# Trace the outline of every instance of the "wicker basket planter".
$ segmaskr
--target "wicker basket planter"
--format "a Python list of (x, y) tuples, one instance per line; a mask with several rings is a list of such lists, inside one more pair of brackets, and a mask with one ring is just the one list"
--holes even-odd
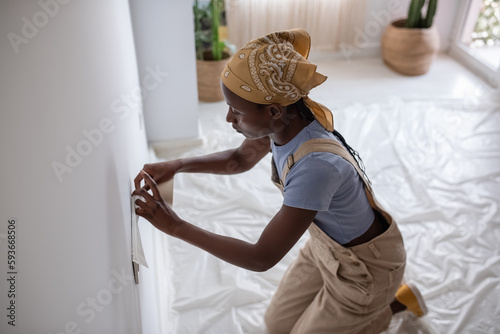
[(220, 76), (225, 67), (229, 60), (229, 54), (224, 54), (228, 57), (220, 61), (206, 60), (197, 60), (197, 73), (198, 95), (200, 101), (207, 102), (215, 102), (224, 100), (220, 85)]
[(405, 28), (404, 26), (406, 19), (393, 21), (387, 28), (383, 34), (381, 44), (382, 56), (384, 61), (388, 67), (401, 74), (411, 76), (421, 75), (427, 73), (439, 49), (439, 36), (437, 31), (434, 27), (428, 28)]

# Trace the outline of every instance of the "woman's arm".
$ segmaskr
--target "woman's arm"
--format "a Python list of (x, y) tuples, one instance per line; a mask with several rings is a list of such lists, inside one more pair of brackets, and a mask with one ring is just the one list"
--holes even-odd
[(203, 156), (197, 157), (179, 159), (179, 167), (178, 172), (206, 173), (219, 174), (235, 174), (247, 171), (257, 164), (270, 150), (270, 140), (268, 136), (260, 139), (254, 140), (245, 139), (241, 145), (237, 148)]
[(165, 229), (164, 232), (187, 242), (206, 251), (219, 258), (234, 265), (247, 269), (255, 271), (265, 271), (271, 268), (282, 259), (295, 244), (307, 229), (316, 215), (316, 211), (307, 210), (290, 207), (283, 205), (275, 216), (271, 220), (262, 233), (259, 239), (255, 244), (229, 237), (216, 234), (202, 229), (184, 221), (174, 229), (169, 231), (168, 222), (164, 221), (157, 227)]
[(141, 173), (154, 195), (150, 195), (144, 188), (135, 190), (132, 195), (139, 195), (144, 197), (146, 202), (139, 200), (135, 202), (139, 207), (135, 212), (149, 221), (157, 228), (165, 233), (183, 240), (206, 251), (219, 258), (232, 264), (254, 271), (264, 271), (269, 269), (282, 259), (304, 233), (316, 215), (316, 211), (295, 208), (284, 205), (268, 224), (255, 244), (210, 232), (193, 225), (179, 218), (175, 213), (163, 200), (159, 193), (155, 182), (148, 174)]
[[(250, 169), (268, 153), (270, 149), (270, 140), (268, 136), (257, 140), (253, 140), (245, 139), (243, 143), (237, 148), (224, 151), (203, 156), (180, 159), (144, 165), (143, 170), (153, 178), (156, 183), (163, 183), (173, 178), (175, 174), (180, 172), (226, 174), (234, 174), (244, 172)], [(139, 173), (134, 180), (136, 189), (139, 189), (142, 177)]]

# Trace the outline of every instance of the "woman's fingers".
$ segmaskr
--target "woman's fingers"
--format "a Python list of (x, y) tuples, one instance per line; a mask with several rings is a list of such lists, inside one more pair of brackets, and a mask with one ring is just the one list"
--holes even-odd
[(155, 200), (147, 191), (142, 188), (141, 189), (135, 190), (132, 194), (132, 196), (142, 197), (142, 199), (137, 197), (134, 201), (135, 210), (136, 214), (147, 219), (151, 213), (152, 208), (155, 205), (151, 205), (155, 202)]
[(135, 177), (134, 181), (135, 189), (139, 189), (142, 187), (140, 186), (142, 179), (143, 181), (143, 177), (141, 173), (140, 173)]
[(147, 204), (146, 200), (141, 200), (140, 198), (136, 198), (134, 202), (135, 205), (144, 209), (145, 208)]
[[(160, 220), (164, 221), (166, 211), (163, 199), (161, 196), (156, 183), (152, 177), (148, 173), (141, 169), (139, 176), (134, 180), (136, 188), (132, 193), (131, 196), (136, 197), (134, 201), (135, 209), (135, 213), (151, 222), (153, 225), (157, 226)], [(144, 186), (140, 187), (141, 180), (144, 180)], [(148, 189), (153, 193), (151, 194)]]
[(147, 201), (148, 198), (152, 198), (151, 194), (143, 187), (144, 188), (137, 189), (132, 192), (131, 196), (142, 196)]
[(153, 200), (154, 201), (149, 193), (143, 189), (138, 189), (138, 190), (133, 191), (132, 196), (142, 197), (143, 199), (139, 198), (135, 198), (134, 204), (135, 208), (135, 212), (137, 215), (147, 219), (149, 218), (151, 213), (151, 209), (147, 201), (149, 200)]
[[(148, 170), (146, 173), (145, 168), (144, 166), (143, 168), (138, 174), (135, 178), (134, 181), (135, 189), (140, 189), (141, 187), (141, 182), (144, 178), (143, 173), (142, 174), (143, 170), (147, 175), (151, 175), (151, 171)], [(147, 190), (149, 190), (150, 189), (148, 184), (145, 183), (143, 187), (144, 188)]]
[(137, 215), (146, 219), (149, 220), (151, 216), (148, 211), (148, 210), (143, 209), (139, 207), (138, 206), (135, 210), (136, 215)]
[(156, 182), (152, 179), (150, 175), (145, 172), (146, 171), (141, 170), (140, 174), (141, 173), (145, 182), (145, 185), (149, 185), (149, 188), (152, 190), (153, 194), (153, 198), (156, 200), (161, 200), (162, 197), (161, 196), (157, 187), (157, 186)]

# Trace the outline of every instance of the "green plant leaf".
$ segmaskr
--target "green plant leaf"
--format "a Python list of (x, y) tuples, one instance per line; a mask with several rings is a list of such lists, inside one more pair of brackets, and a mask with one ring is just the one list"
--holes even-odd
[(422, 28), (430, 28), (432, 25), (433, 19), (436, 12), (437, 4), (437, 0), (429, 0), (427, 9), (427, 13), (425, 18), (423, 21)]
[(421, 10), (425, 3), (425, 0), (412, 0), (410, 4), (408, 15), (408, 17), (405, 24), (405, 27), (410, 28), (416, 28), (421, 19)]
[(218, 60), (222, 59), (225, 46), (224, 42), (220, 42), (219, 29), (221, 22), (221, 10), (224, 10), (224, 0), (212, 0), (206, 5), (200, 5), (198, 0), (195, 0), (193, 8), (195, 23), (195, 40), (197, 59), (203, 60), (207, 50), (211, 56), (207, 58), (214, 60)]

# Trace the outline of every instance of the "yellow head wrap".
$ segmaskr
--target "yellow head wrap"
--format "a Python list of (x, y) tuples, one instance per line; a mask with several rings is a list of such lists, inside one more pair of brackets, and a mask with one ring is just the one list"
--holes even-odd
[(310, 35), (303, 29), (292, 29), (273, 33), (257, 39), (250, 42), (237, 52), (229, 62), (221, 75), (222, 82), (232, 92), (246, 100), (260, 104), (278, 103), (283, 106), (291, 105), (303, 97), (305, 103), (311, 110), (318, 121), (329, 131), (333, 131), (333, 116), (331, 111), (324, 106), (312, 100), (307, 96), (310, 90), (325, 81), (327, 77), (315, 71), (317, 66), (307, 60), (310, 48)]

